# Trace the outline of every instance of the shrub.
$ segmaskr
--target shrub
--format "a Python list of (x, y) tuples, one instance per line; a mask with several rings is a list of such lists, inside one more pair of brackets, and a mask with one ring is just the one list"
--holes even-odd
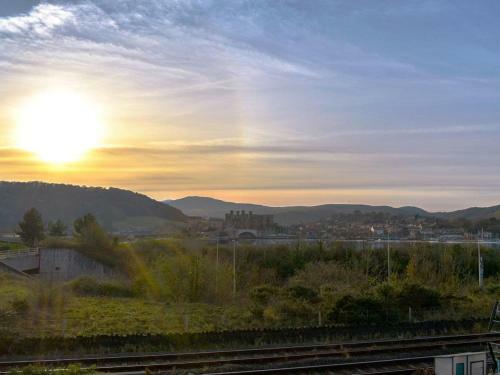
[(298, 285), (287, 288), (288, 293), (291, 298), (306, 301), (310, 303), (315, 303), (319, 302), (319, 297), (317, 292), (309, 288), (302, 286)]
[(22, 314), (23, 314), (29, 311), (30, 307), (28, 301), (24, 298), (16, 297), (15, 299), (10, 302), (12, 309), (15, 313)]
[(278, 292), (278, 288), (267, 285), (264, 285), (253, 288), (250, 293), (250, 297), (253, 302), (257, 304), (263, 305), (267, 305), (273, 297), (277, 296)]
[(103, 282), (100, 282), (88, 277), (81, 277), (69, 283), (73, 291), (78, 294), (84, 296), (118, 297), (133, 297), (134, 293), (130, 287), (121, 284), (117, 282), (111, 282), (107, 281)]
[(339, 299), (335, 304), (333, 308), (328, 315), (328, 319), (336, 323), (353, 324), (370, 324), (379, 323), (385, 320), (386, 315), (382, 305), (378, 300), (370, 296), (358, 296), (346, 295)]
[(401, 308), (409, 308), (407, 307), (427, 309), (432, 308), (436, 308), (440, 307), (441, 303), (441, 296), (439, 292), (435, 290), (416, 283), (404, 283), (398, 293), (397, 300), (398, 306)]

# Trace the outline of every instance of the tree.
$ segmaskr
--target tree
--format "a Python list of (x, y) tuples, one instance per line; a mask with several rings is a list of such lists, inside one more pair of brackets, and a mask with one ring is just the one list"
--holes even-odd
[(57, 237), (61, 237), (66, 236), (67, 232), (67, 226), (59, 219), (54, 222), (49, 222), (48, 227), (49, 235), (52, 236)]
[(76, 219), (73, 224), (74, 229), (74, 233), (78, 235), (83, 235), (85, 231), (93, 225), (97, 224), (97, 221), (94, 215), (93, 215), (89, 213), (77, 219)]
[(44, 237), (44, 227), (42, 217), (38, 210), (32, 208), (24, 214), (23, 219), (18, 225), (20, 230), (16, 232), (21, 238), (23, 242), (27, 245), (31, 247), (35, 247)]
[(87, 214), (82, 217), (75, 220), (73, 225), (75, 238), (79, 241), (83, 248), (94, 250), (110, 250), (113, 246), (113, 242), (105, 231), (97, 221), (95, 217), (91, 214)]

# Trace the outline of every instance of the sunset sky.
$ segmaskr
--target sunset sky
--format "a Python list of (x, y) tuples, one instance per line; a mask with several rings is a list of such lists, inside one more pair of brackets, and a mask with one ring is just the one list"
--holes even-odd
[[(415, 205), (431, 210), (500, 204), (500, 1), (301, 0), (291, 1), (196, 1), (112, 0), (58, 1), (0, 0), (0, 180), (58, 182), (127, 188), (158, 199), (177, 198), (188, 195), (205, 195), (223, 199), (278, 205), (336, 203)], [(61, 139), (45, 138), (47, 124), (33, 108), (41, 94), (53, 99), (52, 115), (65, 110), (72, 120), (57, 130)], [(87, 135), (96, 138), (88, 140), (88, 151), (69, 162), (53, 163), (30, 151), (29, 144), (60, 155), (83, 143)], [(95, 112), (99, 117), (100, 134), (79, 125)], [(73, 95), (86, 104), (74, 109), (63, 101)], [(18, 130), (26, 117), (33, 128)]]

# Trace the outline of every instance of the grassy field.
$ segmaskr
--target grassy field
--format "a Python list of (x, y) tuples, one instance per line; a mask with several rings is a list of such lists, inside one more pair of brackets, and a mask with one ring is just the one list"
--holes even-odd
[(229, 307), (223, 308), (207, 304), (191, 303), (177, 304), (173, 305), (132, 298), (120, 298), (82, 297), (73, 299), (68, 305), (64, 312), (63, 319), (67, 319), (68, 323), (67, 333), (71, 335), (114, 334), (123, 335), (130, 334), (153, 333), (153, 334), (213, 331), (219, 329), (232, 329), (237, 328), (245, 311), (236, 307)]
[(500, 261), (496, 252), (483, 249), (487, 275), (484, 288), (477, 288), (475, 250), (460, 247), (393, 249), (393, 276), (387, 281), (385, 270), (385, 254), (374, 252), (362, 252), (340, 247), (316, 248), (271, 247), (265, 250), (243, 246), (238, 249), (237, 280), (237, 294), (233, 293), (232, 251), (221, 248), (219, 265), (215, 261), (213, 248), (186, 249), (176, 241), (147, 240), (123, 245), (103, 255), (119, 260), (123, 276), (113, 281), (100, 281), (85, 279), (49, 284), (37, 278), (29, 280), (0, 275), (0, 326), (23, 336), (63, 335), (68, 336), (159, 334), (257, 328), (305, 327), (319, 324), (386, 324), (434, 320), (458, 320), (488, 317), (492, 306), (500, 294)]
[(245, 328), (245, 310), (237, 306), (222, 307), (210, 304), (198, 303), (183, 303), (171, 304), (135, 297), (130, 298), (78, 296), (72, 293), (68, 284), (55, 286), (39, 285), (36, 281), (4, 276), (0, 276), (0, 310), (13, 318), (14, 324), (8, 323), (10, 327), (27, 336), (40, 336), (49, 335), (74, 336), (147, 334), (155, 334), (211, 331), (223, 329)]

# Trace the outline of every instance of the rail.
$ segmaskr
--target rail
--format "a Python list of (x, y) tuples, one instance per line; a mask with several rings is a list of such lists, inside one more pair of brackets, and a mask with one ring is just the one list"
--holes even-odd
[[(376, 375), (383, 374), (413, 374), (417, 369), (431, 368), (433, 365), (433, 356), (418, 357), (414, 357), (356, 362), (351, 362), (313, 365), (286, 367), (279, 367), (263, 369), (246, 370), (205, 373), (205, 375), (242, 375), (251, 374), (304, 373), (331, 371), (349, 371), (353, 374), (359, 375), (364, 374)], [(369, 372), (362, 372), (368, 368)]]
[(39, 248), (30, 248), (28, 249), (22, 249), (10, 250), (0, 251), (0, 260), (5, 259), (13, 258), (23, 256), (29, 256), (34, 255), (38, 256), (39, 254)]
[[(429, 355), (431, 351), (441, 351), (445, 348), (450, 349), (468, 349), (472, 347), (485, 346), (488, 341), (500, 339), (500, 334), (482, 333), (478, 334), (443, 336), (419, 337), (410, 339), (382, 340), (278, 347), (258, 348), (249, 349), (175, 353), (153, 353), (147, 354), (65, 358), (40, 359), (0, 362), (0, 374), (7, 374), (9, 369), (35, 364), (47, 366), (64, 366), (74, 363), (79, 363), (86, 366), (95, 366), (96, 371), (103, 372), (128, 372), (143, 371), (147, 369), (154, 371), (180, 369), (198, 369), (215, 368), (228, 365), (233, 366), (241, 365), (254, 367), (254, 373), (258, 373), (258, 367), (272, 363), (286, 363), (288, 369), (294, 361), (297, 367), (306, 365), (302, 361), (332, 360), (336, 358), (336, 363), (328, 364), (334, 368), (355, 368), (352, 363), (341, 363), (337, 361), (348, 358), (363, 357), (368, 355), (379, 356), (378, 360), (369, 362), (380, 364), (380, 355), (392, 355), (412, 352), (419, 355), (406, 362), (400, 358), (383, 360), (408, 364), (423, 359), (422, 354)], [(246, 373), (235, 369), (233, 373)], [(315, 364), (319, 369), (325, 364)], [(276, 373), (286, 371), (277, 370)], [(425, 357), (427, 362), (430, 357)]]

